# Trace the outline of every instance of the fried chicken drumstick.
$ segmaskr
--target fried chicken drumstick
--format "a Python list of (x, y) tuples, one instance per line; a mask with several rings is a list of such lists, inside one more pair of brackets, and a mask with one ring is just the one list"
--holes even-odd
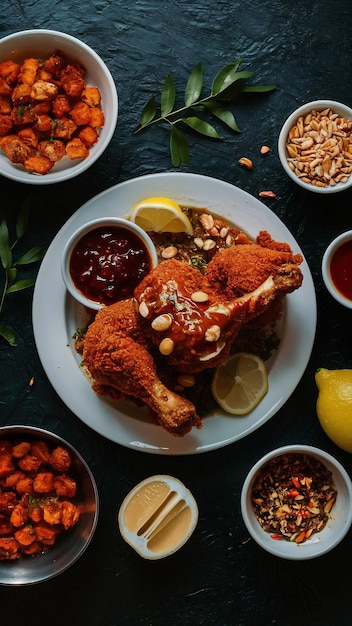
[(83, 362), (94, 381), (93, 387), (98, 393), (114, 395), (112, 390), (140, 399), (150, 408), (159, 424), (174, 435), (182, 436), (194, 426), (201, 428), (201, 423), (194, 406), (190, 401), (168, 389), (159, 379), (158, 368), (166, 367), (183, 374), (197, 373), (217, 366), (227, 358), (241, 328), (271, 309), (275, 310), (285, 295), (300, 287), (303, 278), (299, 265), (302, 261), (301, 255), (293, 255), (287, 244), (277, 244), (263, 231), (258, 237), (258, 243), (246, 243), (217, 251), (204, 274), (189, 264), (173, 259), (163, 262), (148, 274), (135, 290), (135, 297), (101, 309), (87, 331), (84, 343)]

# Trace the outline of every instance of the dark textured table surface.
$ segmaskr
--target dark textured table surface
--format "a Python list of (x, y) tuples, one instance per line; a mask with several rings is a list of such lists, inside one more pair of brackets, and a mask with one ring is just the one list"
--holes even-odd
[[(351, 312), (334, 302), (321, 282), (321, 258), (332, 237), (351, 227), (351, 191), (325, 197), (302, 191), (285, 176), (278, 159), (276, 146), (279, 130), (286, 116), (299, 104), (319, 98), (337, 99), (351, 106), (351, 44), (352, 10), (351, 1), (293, 0), (220, 0), (216, 2), (176, 0), (105, 0), (1, 1), (0, 12), (0, 37), (22, 29), (47, 28), (65, 31), (83, 40), (101, 55), (115, 79), (119, 96), (119, 118), (115, 134), (103, 157), (77, 179), (57, 185), (28, 188), (0, 176), (0, 216), (12, 230), (20, 205), (28, 198), (31, 206), (29, 229), (19, 247), (19, 253), (34, 245), (48, 246), (62, 225), (84, 202), (111, 186), (139, 175), (180, 169), (224, 179), (257, 197), (262, 188), (275, 190), (277, 198), (263, 200), (294, 234), (308, 261), (315, 284), (318, 307), (317, 335), (307, 369), (291, 397), (273, 418), (250, 436), (216, 451), (190, 456), (162, 456), (133, 451), (107, 440), (89, 428), (68, 409), (49, 383), (36, 351), (31, 320), (32, 290), (8, 296), (0, 321), (13, 327), (17, 338), (17, 348), (0, 342), (0, 424), (30, 424), (53, 430), (76, 446), (92, 469), (98, 485), (101, 506), (97, 530), (87, 551), (67, 572), (45, 583), (21, 588), (0, 587), (0, 622), (6, 624), (84, 624), (91, 626), (186, 624), (222, 625), (339, 626), (352, 622), (350, 567), (352, 552), (351, 531), (335, 550), (319, 559), (303, 562), (282, 561), (265, 552), (250, 539), (240, 515), (240, 494), (243, 481), (254, 461), (273, 448), (296, 441), (321, 447), (335, 456), (351, 474), (352, 456), (333, 445), (320, 428), (315, 407), (317, 392), (313, 374), (319, 366), (330, 368), (352, 367), (351, 341), (352, 337)], [(277, 85), (273, 93), (240, 101), (233, 109), (242, 132), (238, 136), (224, 129), (222, 142), (192, 136), (191, 161), (187, 168), (173, 168), (169, 157), (166, 134), (161, 127), (136, 135), (132, 134), (146, 100), (158, 91), (170, 70), (181, 90), (196, 62), (203, 62), (205, 84), (209, 86), (218, 69), (240, 57), (244, 68), (255, 72), (255, 82)], [(200, 515), (197, 529), (188, 544), (170, 558), (155, 562), (144, 561), (122, 540), (117, 527), (117, 511), (128, 490), (145, 477), (160, 473), (175, 475), (186, 483), (198, 501)], [(251, 173), (238, 165), (238, 158), (245, 155), (256, 161)], [(272, 148), (267, 158), (258, 158), (259, 147), (265, 143)]]

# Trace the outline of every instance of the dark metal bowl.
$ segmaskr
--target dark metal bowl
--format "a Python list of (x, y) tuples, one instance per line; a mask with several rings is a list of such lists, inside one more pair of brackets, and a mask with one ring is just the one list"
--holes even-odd
[(9, 439), (44, 440), (56, 446), (61, 445), (67, 448), (70, 453), (72, 461), (71, 468), (77, 482), (77, 489), (76, 502), (79, 506), (81, 511), (80, 518), (76, 525), (60, 536), (55, 544), (46, 552), (40, 556), (24, 557), (12, 561), (0, 560), (0, 584), (7, 585), (28, 585), (44, 581), (54, 577), (63, 572), (73, 564), (81, 556), (88, 546), (93, 536), (97, 523), (98, 517), (99, 501), (97, 487), (91, 471), (86, 463), (75, 448), (59, 436), (40, 428), (21, 425), (0, 427), (0, 439)]

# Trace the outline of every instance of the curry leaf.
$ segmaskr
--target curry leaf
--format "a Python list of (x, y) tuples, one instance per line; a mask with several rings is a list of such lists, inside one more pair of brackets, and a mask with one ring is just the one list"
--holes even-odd
[(243, 92), (248, 93), (266, 93), (272, 91), (276, 89), (276, 85), (254, 85), (252, 86), (244, 86), (242, 90)]
[(170, 151), (173, 165), (177, 166), (181, 164), (187, 166), (189, 163), (189, 150), (187, 142), (182, 133), (181, 133), (174, 124), (171, 128), (170, 141)]
[(38, 261), (42, 259), (44, 255), (46, 250), (43, 246), (38, 246), (33, 248), (26, 253), (19, 259), (17, 260), (16, 265), (23, 265), (32, 263)]
[(154, 118), (156, 114), (157, 108), (156, 100), (154, 96), (152, 96), (145, 106), (142, 111), (140, 122), (141, 125), (143, 126), (151, 122)]
[(174, 106), (176, 92), (174, 80), (171, 73), (167, 75), (164, 83), (161, 94), (161, 113), (162, 117), (167, 116), (172, 110)]
[(7, 225), (4, 220), (0, 225), (0, 255), (2, 264), (5, 269), (11, 267), (12, 261), (12, 255), (11, 248), (9, 242), (9, 234)]
[(212, 84), (212, 95), (214, 96), (220, 93), (237, 81), (252, 77), (254, 74), (249, 71), (239, 71), (241, 72), (234, 71), (234, 64), (229, 64), (222, 69), (216, 76)]
[(190, 106), (198, 100), (201, 94), (202, 89), (203, 85), (203, 72), (201, 63), (198, 63), (194, 68), (189, 77), (187, 83), (185, 91), (185, 99), (184, 99), (186, 107)]
[(189, 150), (186, 140), (177, 128), (182, 122), (205, 137), (222, 139), (214, 126), (196, 116), (189, 116), (189, 111), (201, 111), (209, 114), (216, 118), (234, 132), (241, 132), (232, 112), (220, 103), (228, 103), (236, 99), (242, 92), (257, 93), (272, 91), (276, 87), (268, 85), (247, 86), (245, 81), (255, 75), (250, 71), (238, 71), (243, 59), (239, 58), (223, 67), (214, 78), (210, 92), (206, 95), (202, 95), (203, 85), (203, 70), (200, 62), (196, 64), (188, 78), (184, 94), (184, 105), (178, 108), (175, 107), (176, 95), (176, 88), (173, 76), (169, 72), (162, 87), (160, 99), (160, 116), (156, 114), (158, 107), (157, 100), (153, 96), (144, 107), (139, 125), (134, 132), (138, 133), (153, 124), (167, 122), (171, 128), (169, 146), (173, 165), (187, 165), (189, 161)]
[[(18, 269), (17, 266), (26, 265), (41, 260), (45, 253), (45, 249), (41, 246), (36, 246), (23, 255), (18, 259), (17, 263), (13, 261), (13, 251), (20, 238), (24, 235), (29, 221), (29, 195), (23, 203), (18, 214), (16, 222), (16, 233), (17, 239), (10, 245), (8, 226), (5, 220), (0, 224), (0, 255), (4, 271), (4, 277), (2, 289), (0, 296), (0, 316), (4, 305), (6, 295), (26, 289), (34, 285), (36, 279), (32, 278), (17, 280)], [(4, 339), (12, 346), (16, 346), (16, 340), (12, 329), (7, 326), (0, 325), (0, 336)]]
[(220, 139), (221, 137), (213, 126), (207, 122), (204, 121), (197, 117), (188, 117), (186, 118), (182, 118), (182, 122), (187, 125), (195, 131), (203, 135), (213, 138)]
[(28, 224), (29, 218), (29, 210), (30, 198), (26, 197), (21, 207), (17, 218), (16, 225), (16, 235), (19, 240), (24, 234), (26, 230)]
[(219, 103), (214, 101), (204, 103), (204, 107), (214, 116), (220, 120), (235, 132), (241, 132), (231, 111)]
[(23, 290), (30, 287), (34, 285), (35, 281), (34, 279), (23, 279), (25, 280), (20, 280), (17, 282), (13, 284), (6, 290), (6, 294), (8, 294)]
[(10, 282), (14, 282), (12, 281), (16, 280), (17, 275), (17, 271), (16, 267), (12, 267), (7, 270), (8, 280)]
[(17, 345), (14, 333), (11, 328), (7, 327), (3, 325), (0, 325), (0, 336), (2, 336), (11, 346), (15, 346)]

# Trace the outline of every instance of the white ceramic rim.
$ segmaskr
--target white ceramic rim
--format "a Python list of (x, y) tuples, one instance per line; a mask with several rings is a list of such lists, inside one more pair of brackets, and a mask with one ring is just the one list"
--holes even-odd
[[(100, 56), (89, 46), (77, 38), (64, 32), (47, 29), (31, 29), (10, 34), (0, 39), (0, 54), (2, 45), (11, 43), (11, 41), (18, 42), (32, 38), (37, 38), (41, 35), (49, 36), (53, 38), (53, 51), (60, 45), (55, 43), (55, 39), (68, 42), (72, 46), (77, 47), (77, 53), (67, 54), (71, 57), (75, 57), (80, 62), (78, 49), (82, 50), (91, 56), (103, 74), (107, 82), (110, 94), (111, 102), (109, 106), (109, 125), (105, 119), (104, 132), (100, 131), (100, 136), (98, 142), (90, 150), (90, 154), (86, 159), (79, 161), (66, 169), (56, 171), (52, 171), (45, 175), (36, 175), (26, 171), (14, 167), (14, 171), (3, 171), (0, 164), (0, 174), (7, 178), (18, 182), (37, 185), (44, 185), (62, 182), (72, 178), (82, 173), (92, 166), (97, 159), (103, 154), (111, 140), (116, 128), (118, 116), (118, 97), (115, 83), (110, 71)], [(104, 112), (104, 104), (102, 100), (102, 108)], [(81, 61), (86, 66), (87, 64)]]
[[(335, 458), (325, 451), (310, 445), (298, 444), (290, 444), (275, 449), (265, 455), (255, 463), (244, 481), (241, 494), (241, 512), (246, 527), (249, 533), (259, 546), (275, 556), (290, 560), (306, 560), (318, 557), (330, 551), (340, 543), (350, 529), (352, 522), (352, 482), (346, 470)], [(322, 531), (314, 534), (305, 543), (297, 544), (283, 540), (276, 540), (271, 538), (269, 533), (262, 529), (256, 517), (251, 501), (251, 490), (256, 474), (267, 462), (276, 457), (287, 453), (306, 454), (318, 459), (333, 473), (333, 480), (338, 491), (338, 495), (335, 506), (341, 515), (340, 528), (334, 533), (329, 521)]]
[(158, 259), (155, 245), (147, 233), (140, 227), (136, 224), (126, 219), (112, 216), (108, 217), (98, 218), (87, 223), (79, 228), (71, 236), (65, 245), (61, 259), (61, 272), (63, 280), (68, 291), (78, 302), (89, 309), (97, 311), (104, 307), (102, 303), (91, 300), (83, 295), (77, 288), (72, 280), (69, 269), (70, 256), (75, 245), (82, 237), (90, 231), (101, 227), (113, 225), (121, 227), (135, 233), (143, 241), (147, 248), (150, 256), (152, 268), (158, 264)]
[(352, 121), (352, 109), (343, 103), (331, 100), (317, 100), (307, 103), (296, 109), (291, 113), (283, 125), (279, 135), (278, 144), (278, 152), (281, 163), (284, 169), (288, 175), (293, 181), (304, 189), (313, 193), (328, 194), (336, 193), (348, 189), (352, 184), (352, 174), (346, 183), (338, 183), (334, 186), (329, 186), (324, 188), (309, 184), (304, 182), (293, 173), (288, 164), (285, 145), (288, 133), (291, 128), (300, 116), (305, 115), (314, 109), (318, 111), (326, 108), (330, 108), (335, 112), (344, 116)]
[(337, 237), (330, 243), (323, 256), (322, 263), (322, 274), (325, 285), (328, 290), (335, 300), (347, 308), (352, 309), (352, 301), (346, 298), (337, 290), (332, 281), (330, 271), (330, 266), (331, 260), (333, 256), (336, 251), (341, 245), (347, 241), (352, 240), (352, 229), (341, 234)]
[[(71, 411), (94, 430), (119, 444), (145, 453), (167, 455), (185, 455), (202, 453), (222, 447), (248, 435), (267, 421), (279, 410), (294, 391), (305, 370), (310, 357), (316, 331), (316, 300), (314, 282), (307, 262), (296, 240), (280, 219), (260, 200), (229, 183), (203, 175), (175, 172), (166, 172), (134, 178), (111, 187), (85, 203), (60, 229), (47, 251), (38, 273), (33, 296), (33, 330), (37, 349), (45, 371), (55, 390)], [(71, 234), (90, 219), (112, 215), (125, 217), (131, 207), (144, 198), (161, 196), (173, 198), (182, 206), (207, 207), (212, 212), (237, 225), (254, 238), (260, 230), (268, 230), (275, 241), (286, 241), (295, 252), (300, 252), (304, 260), (301, 267), (304, 275), (303, 285), (292, 294), (288, 294), (284, 314), (279, 323), (280, 347), (268, 364), (269, 376), (269, 390), (262, 402), (248, 415), (235, 420), (220, 408), (215, 410), (205, 419), (201, 430), (195, 429), (185, 437), (175, 437), (149, 420), (144, 409), (129, 402), (110, 403), (94, 393), (87, 377), (82, 371), (80, 358), (75, 349), (73, 337), (77, 329), (87, 326), (87, 317), (83, 308), (69, 295), (61, 278), (60, 261), (65, 243)], [(307, 317), (307, 306), (310, 312)]]

